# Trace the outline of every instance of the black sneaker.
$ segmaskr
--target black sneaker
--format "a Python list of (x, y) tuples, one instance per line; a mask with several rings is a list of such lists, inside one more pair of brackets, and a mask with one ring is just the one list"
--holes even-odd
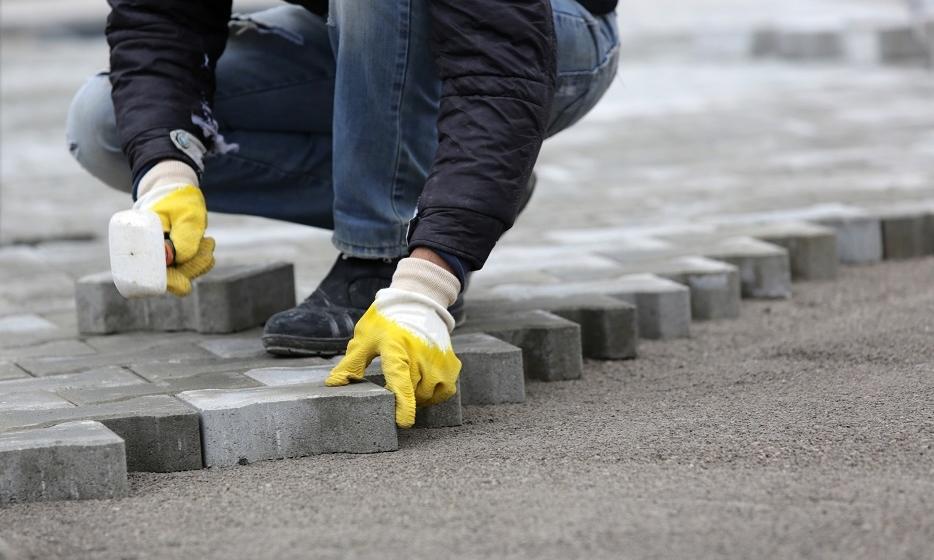
[(352, 336), (355, 323), (371, 305), (378, 291), (389, 286), (399, 259), (362, 259), (341, 255), (315, 291), (304, 301), (295, 308), (274, 314), (266, 323), (262, 340), (267, 352), (278, 355), (297, 356), (331, 356), (344, 353), (347, 345)]

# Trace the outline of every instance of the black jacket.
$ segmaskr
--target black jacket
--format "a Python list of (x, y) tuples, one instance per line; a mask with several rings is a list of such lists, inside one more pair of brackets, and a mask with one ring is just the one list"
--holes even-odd
[[(431, 0), (432, 39), (443, 88), (438, 126), (439, 147), (410, 230), (410, 247), (425, 246), (456, 255), (479, 270), (498, 239), (514, 222), (521, 193), (541, 148), (555, 86), (556, 64), (555, 37), (549, 0)], [(168, 132), (184, 128), (211, 145), (213, 122), (210, 111), (215, 87), (214, 68), (225, 47), (232, 0), (108, 0), (112, 10), (107, 22), (107, 37), (111, 50), (111, 78), (118, 130), (134, 174), (160, 160), (169, 158), (189, 160), (172, 142)], [(321, 14), (326, 8), (327, 0), (291, 0)], [(615, 0), (584, 0), (596, 13), (615, 7)]]

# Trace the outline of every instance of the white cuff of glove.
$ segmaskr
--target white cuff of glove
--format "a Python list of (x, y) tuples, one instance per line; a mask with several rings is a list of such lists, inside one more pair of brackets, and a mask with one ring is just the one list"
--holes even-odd
[(137, 201), (133, 208), (145, 208), (172, 190), (185, 186), (192, 185), (199, 188), (198, 176), (194, 169), (185, 163), (177, 160), (163, 160), (151, 168), (141, 179), (137, 189)]
[(460, 283), (458, 278), (441, 267), (427, 260), (412, 257), (400, 260), (393, 276), (391, 287), (397, 289), (417, 293), (428, 297), (446, 309), (454, 303), (460, 291)]

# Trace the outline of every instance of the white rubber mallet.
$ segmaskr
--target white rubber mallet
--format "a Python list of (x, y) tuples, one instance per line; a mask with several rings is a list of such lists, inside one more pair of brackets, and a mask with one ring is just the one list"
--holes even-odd
[(119, 212), (113, 215), (109, 223), (109, 245), (111, 270), (114, 283), (119, 293), (126, 298), (137, 298), (157, 296), (167, 292), (167, 269), (174, 261), (174, 248), (169, 240), (164, 237), (161, 221), (155, 213), (149, 210), (133, 209)]

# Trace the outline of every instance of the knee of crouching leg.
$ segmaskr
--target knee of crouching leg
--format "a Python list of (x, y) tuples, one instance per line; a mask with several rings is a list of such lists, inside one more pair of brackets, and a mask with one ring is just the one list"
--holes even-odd
[(111, 96), (111, 86), (107, 75), (99, 74), (89, 79), (76, 93), (69, 108), (66, 124), (66, 140), (69, 151), (81, 166), (93, 175), (114, 188), (127, 191), (131, 188), (127, 163), (121, 148)]

